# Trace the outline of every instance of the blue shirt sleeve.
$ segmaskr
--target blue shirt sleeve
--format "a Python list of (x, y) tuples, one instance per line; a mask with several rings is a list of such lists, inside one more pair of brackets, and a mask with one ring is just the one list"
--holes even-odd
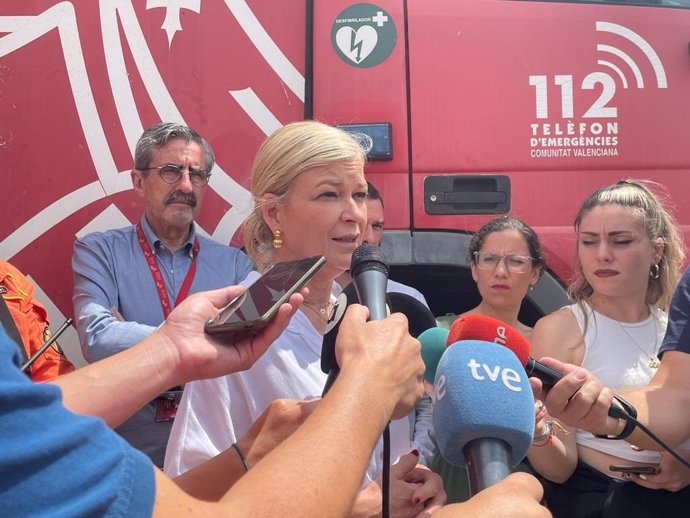
[(152, 463), (145, 455), (135, 450), (105, 425), (102, 420), (72, 413), (62, 405), (60, 388), (52, 385), (32, 383), (18, 368), (18, 354), (14, 345), (0, 327), (0, 452), (0, 516), (22, 517), (26, 516), (143, 517), (152, 515), (155, 493), (155, 481)]
[(665, 337), (659, 352), (660, 357), (665, 351), (674, 350), (690, 353), (690, 267), (684, 273), (675, 290), (671, 303), (668, 319), (668, 324)]
[[(75, 241), (72, 262), (74, 281), (73, 306), (84, 358), (88, 361), (93, 362), (126, 349), (148, 336), (164, 319), (159, 296), (152, 275), (142, 252), (133, 226), (101, 233), (95, 232)], [(201, 245), (190, 293), (205, 291), (239, 283), (254, 268), (251, 260), (240, 250), (191, 233), (186, 246), (173, 252), (160, 245), (142, 217), (142, 227), (156, 258), (169, 301), (173, 306), (192, 262), (191, 246), (197, 236)], [(118, 309), (123, 319), (117, 318), (112, 311), (113, 306)]]
[(154, 331), (156, 327), (132, 321), (120, 321), (113, 315), (112, 308), (119, 307), (118, 295), (119, 289), (115, 275), (116, 271), (110, 252), (94, 234), (75, 241), (72, 262), (74, 278), (74, 286), (73, 301), (76, 324), (84, 357), (89, 363), (112, 355), (128, 348), (142, 340)]

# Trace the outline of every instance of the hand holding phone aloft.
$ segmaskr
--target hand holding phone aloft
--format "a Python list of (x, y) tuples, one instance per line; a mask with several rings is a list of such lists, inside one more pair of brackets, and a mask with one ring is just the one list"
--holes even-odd
[(326, 262), (325, 257), (320, 255), (304, 259), (279, 263), (271, 267), (253, 282), (247, 289), (219, 311), (216, 316), (207, 322), (204, 329), (208, 334), (225, 335), (233, 335), (237, 333), (254, 334), (267, 325), (270, 320), (274, 317), (281, 304), (287, 301), (292, 294), (303, 288), (306, 284)]

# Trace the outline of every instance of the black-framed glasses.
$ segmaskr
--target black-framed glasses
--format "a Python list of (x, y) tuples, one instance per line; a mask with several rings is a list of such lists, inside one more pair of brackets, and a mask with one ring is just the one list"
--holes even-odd
[[(160, 166), (147, 168), (144, 170), (156, 170), (163, 181), (169, 184), (174, 184), (179, 182), (186, 168), (182, 166), (174, 164), (165, 164)], [(190, 181), (193, 185), (199, 187), (207, 185), (211, 174), (204, 169), (200, 168), (188, 167)]]
[(502, 256), (493, 253), (485, 252), (474, 252), (475, 262), (478, 268), (488, 270), (495, 270), (502, 259), (505, 265), (508, 270), (514, 273), (526, 273), (532, 266), (533, 259), (530, 257), (517, 254), (509, 254)]

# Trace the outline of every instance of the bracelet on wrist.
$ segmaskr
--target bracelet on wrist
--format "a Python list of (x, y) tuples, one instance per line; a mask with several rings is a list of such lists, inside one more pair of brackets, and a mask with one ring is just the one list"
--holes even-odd
[(613, 440), (621, 440), (627, 438), (634, 430), (636, 426), (637, 411), (633, 406), (619, 395), (614, 395), (614, 398), (629, 417), (628, 419), (624, 419), (625, 425), (622, 430), (618, 435), (600, 434), (593, 434), (598, 438)]
[(249, 465), (245, 457), (241, 451), (237, 443), (233, 443), (231, 446), (237, 453), (244, 467), (246, 473), (249, 471)]
[(536, 443), (540, 443), (544, 441), (547, 443), (550, 441), (552, 433), (553, 433), (552, 422), (549, 420), (545, 420), (543, 429), (542, 433), (537, 436), (534, 436), (532, 441), (533, 445)]

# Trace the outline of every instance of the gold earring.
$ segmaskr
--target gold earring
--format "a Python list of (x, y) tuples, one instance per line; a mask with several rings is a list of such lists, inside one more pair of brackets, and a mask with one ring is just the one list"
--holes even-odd
[(273, 236), (272, 245), (275, 249), (280, 249), (283, 245), (282, 232), (277, 229), (273, 232)]
[(658, 279), (660, 276), (660, 267), (658, 263), (656, 263), (651, 266), (649, 274), (652, 279)]

